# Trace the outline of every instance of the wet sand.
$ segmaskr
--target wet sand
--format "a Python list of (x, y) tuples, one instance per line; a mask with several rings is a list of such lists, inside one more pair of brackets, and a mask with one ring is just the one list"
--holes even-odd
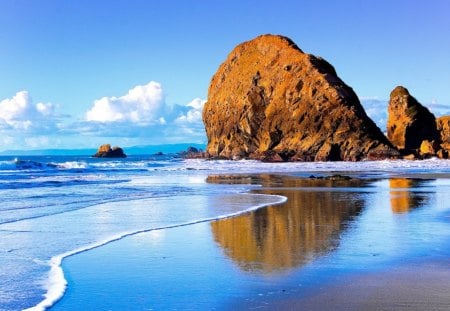
[(403, 178), (334, 180), (297, 178), (291, 176), (259, 175), (255, 176), (209, 176), (208, 183), (253, 183), (263, 185), (255, 192), (287, 196), (288, 201), (280, 205), (267, 207), (244, 215), (212, 222), (156, 231), (129, 237), (94, 250), (68, 258), (63, 263), (69, 285), (67, 293), (53, 309), (58, 310), (99, 309), (122, 310), (166, 309), (193, 310), (450, 310), (450, 209), (446, 206), (450, 199), (450, 184), (448, 180)]
[(433, 262), (435, 263), (420, 264), (393, 268), (389, 271), (385, 271), (349, 277), (344, 277), (332, 285), (322, 287), (304, 297), (300, 298), (291, 293), (288, 297), (276, 298), (254, 306), (248, 304), (243, 308), (248, 309), (263, 308), (273, 310), (396, 310), (400, 311), (407, 310), (450, 310), (450, 262)]

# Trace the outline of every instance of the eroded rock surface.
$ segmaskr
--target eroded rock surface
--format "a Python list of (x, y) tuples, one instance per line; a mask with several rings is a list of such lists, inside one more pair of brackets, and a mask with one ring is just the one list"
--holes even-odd
[(275, 161), (284, 160), (314, 161), (375, 159), (395, 157), (399, 154), (371, 119), (367, 116), (354, 91), (338, 77), (333, 66), (321, 58), (303, 52), (289, 38), (272, 35), (263, 35), (236, 47), (214, 75), (210, 84), (207, 102), (204, 107), (203, 115), (208, 141), (207, 151), (210, 156), (230, 159), (243, 158), (265, 159)]
[(450, 116), (443, 116), (438, 118), (437, 119), (437, 128), (439, 132), (442, 144), (442, 147), (447, 150), (450, 150)]
[(387, 130), (388, 138), (394, 146), (406, 153), (411, 152), (419, 152), (424, 153), (433, 152), (433, 155), (439, 148), (440, 136), (437, 129), (436, 118), (427, 108), (422, 105), (412, 96), (406, 88), (398, 86), (391, 92), (388, 110)]

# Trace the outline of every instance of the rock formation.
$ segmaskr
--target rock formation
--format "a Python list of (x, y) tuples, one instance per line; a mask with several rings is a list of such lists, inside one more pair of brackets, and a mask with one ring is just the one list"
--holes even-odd
[(416, 153), (418, 152), (422, 154), (433, 155), (439, 150), (440, 135), (437, 129), (436, 120), (435, 116), (425, 107), (420, 104), (413, 96), (411, 96), (407, 89), (401, 86), (397, 86), (391, 93), (388, 108), (387, 130), (388, 138), (394, 146), (405, 153)]
[(115, 147), (111, 148), (110, 144), (105, 144), (100, 146), (97, 152), (93, 156), (93, 157), (104, 158), (125, 158), (126, 156), (122, 148), (118, 147)]
[(396, 157), (398, 153), (371, 119), (367, 116), (354, 91), (338, 77), (334, 68), (323, 59), (303, 52), (288, 38), (274, 35), (263, 35), (236, 47), (214, 75), (210, 84), (207, 102), (204, 107), (203, 116), (208, 140), (207, 151), (211, 157), (236, 158), (250, 158), (275, 161), (288, 160), (311, 161), (376, 159), (390, 157)]
[(207, 156), (205, 152), (201, 149), (191, 146), (189, 146), (186, 151), (183, 151), (179, 153), (180, 156), (187, 159), (202, 159), (207, 158)]
[(444, 149), (449, 150), (450, 148), (450, 116), (443, 116), (438, 118), (437, 119), (437, 128), (439, 132), (442, 145)]

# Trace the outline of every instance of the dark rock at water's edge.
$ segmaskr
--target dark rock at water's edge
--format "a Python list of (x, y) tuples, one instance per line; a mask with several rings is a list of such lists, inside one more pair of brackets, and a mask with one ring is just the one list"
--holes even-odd
[(448, 150), (450, 146), (447, 142), (448, 132), (449, 126), (448, 121), (448, 117), (442, 117), (438, 119), (425, 107), (414, 98), (404, 86), (397, 86), (391, 93), (388, 108), (387, 130), (388, 138), (394, 146), (396, 146), (403, 155), (405, 159), (421, 159), (431, 157), (448, 158)]
[(182, 155), (180, 156), (187, 159), (204, 159), (209, 158), (209, 155), (205, 152), (202, 149), (191, 146), (189, 146), (186, 151), (183, 151), (178, 154)]
[(409, 92), (404, 86), (397, 86), (391, 93), (388, 108), (387, 132), (388, 138), (394, 146), (396, 146), (402, 153), (407, 154), (428, 153), (434, 155), (439, 147), (440, 139), (435, 116), (425, 107), (418, 102)]
[(93, 156), (93, 157), (102, 158), (125, 158), (127, 157), (122, 148), (118, 147), (113, 147), (112, 149), (110, 144), (105, 144), (100, 146), (98, 150)]
[(442, 152), (447, 158), (450, 151), (450, 116), (442, 116), (437, 119), (437, 127), (440, 135), (441, 141)]
[(346, 175), (336, 174), (332, 174), (334, 175), (322, 176), (316, 176), (312, 175), (308, 177), (311, 179), (319, 179), (330, 180), (337, 181), (350, 180), (353, 178), (351, 177)]
[(399, 157), (399, 153), (375, 124), (367, 115), (353, 90), (338, 77), (334, 68), (323, 59), (303, 52), (289, 38), (273, 35), (263, 35), (237, 46), (230, 54), (214, 75), (209, 86), (208, 99), (203, 111), (203, 119), (208, 140), (206, 155), (212, 158), (239, 159), (246, 158), (272, 162), (289, 161), (354, 161), (366, 159), (382, 159)]

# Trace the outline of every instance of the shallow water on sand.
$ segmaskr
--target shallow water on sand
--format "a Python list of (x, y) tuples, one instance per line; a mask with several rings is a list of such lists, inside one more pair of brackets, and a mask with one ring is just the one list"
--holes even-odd
[[(335, 181), (266, 174), (237, 176), (211, 175), (206, 180), (212, 184), (261, 184), (262, 188), (254, 188), (253, 193), (279, 195), (288, 198), (285, 203), (262, 208), (239, 216), (210, 222), (148, 232), (128, 237), (93, 250), (66, 258), (62, 264), (69, 284), (66, 294), (51, 310), (101, 309), (116, 310), (174, 309), (195, 310), (273, 309), (279, 307), (287, 310), (294, 305), (288, 301), (299, 299), (314, 310), (361, 309), (357, 296), (371, 297), (377, 275), (386, 276), (395, 271), (404, 271), (398, 279), (407, 276), (410, 282), (420, 282), (417, 271), (448, 265), (450, 258), (450, 180), (443, 178), (414, 179), (401, 177), (356, 179)], [(424, 306), (424, 301), (415, 299), (400, 280), (396, 284), (388, 277), (382, 286), (392, 284), (398, 288), (406, 288), (401, 297), (385, 302), (383, 307), (401, 310), (405, 305), (416, 311)], [(450, 282), (445, 277), (439, 281), (428, 280), (427, 286), (444, 288), (448, 295), (425, 295), (428, 307), (444, 311), (450, 303)], [(361, 291), (353, 296), (347, 293), (345, 299), (338, 299), (340, 288), (353, 280), (358, 287), (346, 290)], [(206, 200), (196, 203), (198, 207), (207, 209), (227, 202), (213, 196)], [(328, 287), (335, 291), (325, 299), (307, 300), (322, 295)], [(371, 274), (372, 283), (364, 278)], [(402, 305), (397, 305), (395, 299), (402, 301)], [(339, 308), (332, 302), (339, 301)]]

